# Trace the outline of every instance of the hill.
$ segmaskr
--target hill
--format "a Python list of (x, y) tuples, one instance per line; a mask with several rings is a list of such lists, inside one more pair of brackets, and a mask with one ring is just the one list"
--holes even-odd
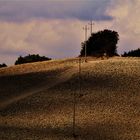
[(81, 82), (81, 93), (79, 90), (78, 59), (58, 60), (57, 61), (41, 62), (9, 67), (0, 69), (0, 139), (4, 140), (27, 139), (46, 139), (55, 140), (62, 139), (72, 140), (72, 128), (73, 106), (73, 95), (76, 94), (76, 127), (77, 139), (90, 140), (135, 140), (140, 139), (140, 65), (140, 58), (126, 58), (116, 57), (106, 60), (102, 60), (89, 58), (88, 63), (82, 63)]

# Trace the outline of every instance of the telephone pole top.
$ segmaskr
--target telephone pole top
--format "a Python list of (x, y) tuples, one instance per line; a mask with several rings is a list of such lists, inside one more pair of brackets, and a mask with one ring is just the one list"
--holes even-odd
[(89, 29), (87, 25), (86, 24), (84, 28), (83, 26), (83, 28), (85, 32), (85, 63), (87, 60), (87, 48), (86, 44), (87, 38), (87, 32)]
[(94, 24), (92, 20), (91, 20), (89, 24), (90, 26), (90, 30), (92, 36), (92, 32), (93, 26)]

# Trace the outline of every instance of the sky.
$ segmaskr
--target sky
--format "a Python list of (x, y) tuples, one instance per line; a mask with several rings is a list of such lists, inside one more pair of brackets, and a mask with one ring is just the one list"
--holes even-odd
[[(44, 55), (51, 58), (56, 59), (75, 57), (78, 56), (81, 49), (81, 43), (85, 39), (83, 27), (88, 24), (92, 19), (94, 23), (93, 28), (93, 32), (95, 32), (106, 29), (114, 30), (119, 33), (119, 41), (117, 45), (118, 47), (118, 53), (121, 54), (125, 51), (140, 48), (140, 20), (139, 16), (140, 12), (140, 0), (0, 0), (0, 63), (5, 63), (9, 65), (13, 65), (15, 61), (20, 55), (24, 56), (30, 54), (37, 54)], [(88, 31), (88, 36), (90, 36), (90, 31)]]

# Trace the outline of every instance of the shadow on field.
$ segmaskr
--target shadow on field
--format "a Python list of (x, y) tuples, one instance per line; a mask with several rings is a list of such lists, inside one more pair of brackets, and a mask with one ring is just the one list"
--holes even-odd
[[(108, 92), (113, 91), (118, 91), (118, 95), (120, 93), (126, 93), (128, 96), (128, 93), (135, 93), (135, 94), (139, 93), (140, 89), (140, 79), (139, 77), (131, 76), (124, 74), (115, 75), (109, 74), (102, 74), (98, 75), (90, 74), (82, 74), (80, 79), (82, 80), (80, 81), (81, 87), (81, 91), (85, 92), (87, 90), (99, 90), (104, 92), (104, 90), (108, 90)], [(61, 83), (51, 88), (52, 91), (59, 90), (59, 91), (66, 90), (64, 91), (72, 90), (73, 92), (77, 90), (79, 90), (79, 79), (78, 75), (74, 75), (70, 80), (65, 82), (66, 83)], [(67, 93), (66, 91), (65, 93)], [(122, 92), (119, 92), (120, 91)]]
[(47, 87), (47, 83), (49, 83), (59, 75), (61, 70), (59, 69), (55, 69), (57, 70), (53, 70), (45, 72), (28, 73), (27, 74), (17, 75), (4, 76), (0, 76), (0, 101), (2, 101), (10, 98), (11, 97), (18, 96), (24, 93), (41, 86), (46, 85)]
[[(69, 107), (73, 101), (73, 93), (76, 92), (79, 94), (79, 88), (78, 75), (72, 77), (72, 78), (67, 81), (58, 84), (52, 87), (37, 94), (31, 96), (31, 97), (12, 104), (6, 108), (0, 111), (0, 114), (4, 116), (12, 114), (28, 112), (36, 112), (40, 111), (44, 112), (44, 110), (48, 109), (47, 113), (48, 113), (55, 110), (59, 110), (64, 106), (68, 105)], [(120, 97), (126, 94), (128, 98), (127, 99), (132, 97), (133, 92), (133, 96), (139, 94), (140, 88), (140, 86), (139, 79), (125, 75), (121, 75), (119, 76), (113, 77), (110, 75), (102, 75), (98, 76), (94, 75), (89, 76), (87, 75), (82, 75), (81, 80), (81, 92), (83, 95), (88, 95), (94, 93), (91, 99), (91, 101), (88, 97), (88, 103), (91, 103), (90, 102), (95, 104), (101, 101), (104, 101), (104, 105), (106, 106), (112, 102), (113, 105), (114, 100), (111, 100), (110, 95), (115, 95), (116, 99), (118, 94), (120, 94)], [(43, 81), (47, 83), (44, 84), (51, 82), (50, 81), (56, 80), (56, 75), (61, 72), (55, 71), (57, 72), (54, 71), (46, 73), (35, 73), (18, 76), (14, 76), (12, 80), (16, 79), (16, 83), (18, 80), (22, 82), (23, 86), (19, 84), (22, 88), (28, 84), (32, 84), (28, 87), (32, 88), (32, 86), (36, 86), (36, 87), (44, 83), (39, 81)], [(12, 95), (8, 92), (7, 91), (8, 97)], [(4, 81), (8, 81), (6, 76)], [(15, 84), (11, 80), (10, 84)], [(3, 94), (0, 95), (1, 99), (2, 99)], [(9, 87), (5, 90), (9, 91)], [(84, 101), (82, 100), (83, 104), (86, 100), (84, 99)], [(17, 94), (16, 93), (16, 92), (12, 94), (13, 95)], [(86, 98), (86, 96), (81, 97), (84, 98)], [(129, 92), (128, 94), (128, 90), (129, 88)], [(119, 91), (120, 90), (121, 92), (116, 92)], [(4, 82), (3, 85), (4, 87)], [(97, 92), (100, 91), (102, 92)], [(109, 100), (110, 102), (107, 101)]]
[(68, 139), (73, 140), (71, 139), (80, 140), (116, 140), (120, 139), (119, 137), (119, 133), (121, 133), (118, 127), (118, 123), (117, 125), (115, 125), (107, 123), (102, 123), (104, 124), (99, 123), (101, 124), (97, 124), (90, 126), (88, 126), (88, 125), (82, 128), (80, 127), (76, 127), (76, 133), (77, 137), (73, 138), (72, 131), (72, 126), (70, 127), (56, 127), (56, 128), (49, 126), (45, 128), (40, 128), (40, 126), (39, 126), (35, 128), (17, 127), (4, 126), (0, 126), (0, 138), (3, 139), (13, 138), (25, 140), (23, 139), (52, 139), (50, 140), (57, 139)]
[(82, 79), (81, 84), (82, 89), (85, 90), (98, 90), (102, 91), (107, 90), (112, 92), (113, 91), (117, 92), (117, 90), (119, 95), (119, 93), (123, 94), (126, 93), (127, 95), (130, 94), (138, 94), (140, 90), (140, 83), (139, 81), (140, 79), (132, 76), (124, 75), (126, 74), (114, 75), (108, 75), (105, 74), (101, 75), (97, 75), (85, 76), (83, 75), (81, 79)]

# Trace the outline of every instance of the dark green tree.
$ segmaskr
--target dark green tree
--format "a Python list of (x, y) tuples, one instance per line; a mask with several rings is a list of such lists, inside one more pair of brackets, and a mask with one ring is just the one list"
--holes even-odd
[(52, 59), (44, 56), (39, 56), (39, 54), (35, 55), (35, 54), (30, 55), (30, 54), (24, 57), (20, 56), (19, 56), (15, 63), (15, 65), (27, 63), (37, 62), (42, 61), (47, 61)]
[(6, 67), (8, 66), (4, 63), (2, 64), (0, 64), (0, 68)]
[(97, 32), (98, 33), (93, 33), (86, 42), (82, 43), (82, 48), (80, 54), (82, 56), (86, 55), (85, 54), (85, 47), (86, 45), (87, 55), (88, 56), (103, 56), (105, 54), (108, 56), (112, 56), (117, 55), (117, 46), (116, 46), (118, 42), (119, 38), (119, 34), (115, 31), (110, 30), (106, 29), (105, 30)]
[(121, 56), (126, 57), (130, 57), (128, 56), (133, 57), (140, 57), (140, 48), (137, 48), (139, 49), (128, 51), (130, 52), (123, 52), (125, 53)]

